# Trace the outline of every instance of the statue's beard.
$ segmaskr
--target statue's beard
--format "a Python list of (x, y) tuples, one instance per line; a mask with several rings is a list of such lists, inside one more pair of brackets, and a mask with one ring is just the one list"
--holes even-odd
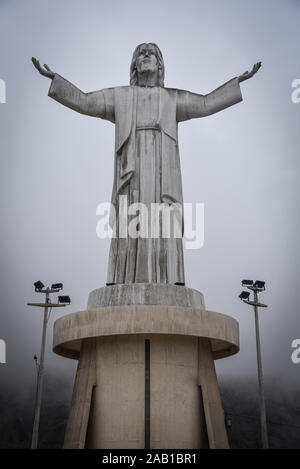
[(154, 68), (149, 68), (140, 70), (138, 73), (138, 83), (143, 86), (158, 86), (158, 71), (157, 69), (153, 67)]
[(157, 67), (149, 63), (144, 63), (146, 64), (142, 64), (140, 69), (139, 73), (153, 73), (157, 72)]

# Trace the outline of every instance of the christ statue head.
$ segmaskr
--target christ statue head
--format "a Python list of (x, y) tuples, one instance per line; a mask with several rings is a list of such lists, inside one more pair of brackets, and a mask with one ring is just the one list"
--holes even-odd
[(130, 85), (132, 86), (136, 85), (147, 86), (157, 86), (164, 87), (164, 73), (165, 71), (163, 57), (159, 47), (154, 43), (142, 43), (136, 47), (135, 51), (134, 51), (130, 68)]

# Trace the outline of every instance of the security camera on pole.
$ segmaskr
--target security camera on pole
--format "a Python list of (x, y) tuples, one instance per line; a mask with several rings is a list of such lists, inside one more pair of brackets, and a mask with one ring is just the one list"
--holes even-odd
[(43, 304), (42, 302), (36, 303), (27, 303), (28, 306), (36, 306), (44, 308), (44, 314), (42, 338), (40, 358), (40, 364), (37, 363), (37, 356), (34, 357), (37, 367), (37, 387), (36, 396), (35, 413), (32, 437), (31, 449), (37, 449), (38, 443), (38, 436), (42, 395), (44, 365), (44, 359), (46, 339), (46, 333), (47, 325), (50, 315), (52, 307), (63, 307), (71, 303), (70, 296), (58, 296), (58, 303), (52, 303), (49, 296), (50, 294), (59, 292), (63, 287), (63, 283), (52, 284), (51, 287), (44, 288), (44, 284), (40, 281), (38, 281), (33, 284), (36, 292), (45, 294), (45, 300)]
[(253, 291), (254, 296), (254, 300), (252, 301), (249, 300), (250, 292), (242, 291), (239, 297), (244, 303), (254, 306), (255, 317), (256, 339), (257, 356), (258, 376), (259, 385), (260, 407), (261, 434), (262, 438), (262, 449), (268, 449), (268, 438), (267, 429), (266, 414), (264, 393), (263, 380), (262, 364), (261, 353), (260, 341), (259, 326), (258, 311), (258, 307), (267, 307), (267, 305), (259, 302), (258, 299), (258, 292), (261, 292), (265, 290), (265, 282), (256, 280), (255, 283), (251, 280), (242, 280), (242, 286), (243, 286)]

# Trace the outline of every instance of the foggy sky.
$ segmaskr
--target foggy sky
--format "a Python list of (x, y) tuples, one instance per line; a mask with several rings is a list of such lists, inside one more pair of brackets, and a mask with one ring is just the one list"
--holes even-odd
[(266, 381), (272, 376), (285, 382), (287, 389), (299, 381), (300, 367), (291, 363), (291, 341), (300, 337), (299, 291), (299, 122), (300, 106), (291, 102), (292, 80), (300, 78), (299, 41), (300, 4), (296, 1), (262, 0), (246, 1), (159, 1), (145, 2), (56, 0), (34, 1), (0, 0), (0, 79), (6, 80), (7, 104), (0, 104), (1, 179), (1, 300), (0, 337), (7, 342), (7, 365), (0, 365), (1, 385), (8, 388), (17, 385), (20, 389), (34, 382), (35, 372), (32, 356), (39, 353), (43, 312), (25, 304), (40, 299), (33, 289), (32, 283), (40, 278), (46, 285), (56, 282), (64, 282), (64, 293), (72, 297), (72, 306), (53, 312), (48, 329), (46, 367), (59, 377), (74, 373), (76, 362), (53, 355), (51, 347), (53, 320), (62, 315), (84, 309), (89, 291), (105, 285), (109, 242), (96, 238), (96, 205), (110, 201), (113, 177), (114, 127), (110, 122), (79, 115), (47, 97), (50, 80), (39, 75), (32, 65), (31, 56), (36, 57), (84, 91), (129, 84), (129, 69), (132, 53), (136, 45), (143, 42), (156, 42), (163, 52), (166, 69), (165, 86), (206, 93), (247, 70), (260, 59), (264, 65), (255, 77), (241, 84), (243, 102), (213, 116), (180, 123), (179, 136), (184, 202), (205, 202), (205, 242), (202, 249), (185, 251), (186, 285), (204, 292), (207, 309), (229, 314), (239, 321), (241, 348), (239, 355), (217, 362), (219, 376), (243, 377), (256, 375), (256, 358), (253, 311), (238, 299), (242, 277), (266, 280), (267, 291), (259, 298), (270, 306), (260, 312), (263, 364)]

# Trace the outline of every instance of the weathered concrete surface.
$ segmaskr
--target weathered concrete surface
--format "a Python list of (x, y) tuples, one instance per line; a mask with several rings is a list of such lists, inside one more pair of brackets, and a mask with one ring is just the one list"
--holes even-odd
[(204, 297), (202, 293), (194, 289), (188, 288), (184, 286), (180, 286), (168, 284), (135, 283), (133, 284), (119, 284), (96, 289), (89, 294), (88, 300), (87, 309), (93, 309), (101, 307), (112, 306), (141, 305), (163, 305), (174, 306), (191, 307), (205, 309)]
[(93, 389), (97, 382), (96, 375), (96, 355), (95, 340), (91, 339), (83, 343), (82, 351), (78, 366), (73, 392), (71, 406), (72, 411), (69, 416), (65, 436), (64, 447), (75, 447), (79, 449), (84, 449), (89, 418)]
[(198, 339), (199, 348), (198, 375), (199, 384), (202, 395), (206, 426), (210, 449), (226, 449), (229, 447), (222, 405), (217, 379), (211, 346), (209, 339), (203, 339)]
[(144, 448), (145, 376), (145, 338), (150, 340), (151, 361), (150, 422), (150, 447), (154, 449), (173, 448), (208, 448), (205, 419), (198, 383), (198, 341), (197, 337), (149, 335), (96, 338), (96, 364), (97, 385), (94, 390), (86, 444), (85, 448)]
[(151, 448), (155, 449), (174, 448), (208, 448), (205, 418), (199, 387), (197, 386), (198, 366), (198, 341), (197, 337), (179, 336), (165, 336), (158, 335), (150, 337), (151, 354)]
[(94, 393), (85, 448), (144, 448), (144, 427), (145, 365), (144, 361), (145, 351), (144, 339), (140, 336), (123, 336), (121, 337), (105, 337), (96, 339), (96, 370), (97, 384)]
[[(101, 306), (74, 313), (58, 319), (54, 326), (54, 351), (62, 356), (79, 359), (70, 413), (65, 438), (65, 448), (145, 448), (145, 376), (146, 371), (145, 340), (150, 341), (150, 448), (228, 448), (228, 444), (221, 401), (214, 364), (214, 360), (237, 353), (239, 349), (239, 331), (237, 321), (228, 316), (204, 309), (203, 295), (199, 292), (181, 286), (137, 284), (111, 286), (91, 292), (88, 304)], [(165, 304), (146, 304), (156, 302)]]
[(150, 393), (150, 448), (155, 449), (181, 448), (198, 449), (204, 448), (221, 449), (228, 448), (228, 444), (222, 407), (210, 343), (209, 339), (176, 335), (142, 334), (138, 335), (109, 336), (84, 340), (79, 362), (74, 389), (70, 414), (65, 437), (65, 448), (105, 448), (109, 449), (132, 448), (145, 448), (145, 340), (149, 339), (151, 360), (150, 371), (151, 380)]
[(238, 322), (231, 317), (218, 313), (201, 309), (172, 306), (140, 305), (138, 306), (120, 306), (106, 307), (82, 311), (65, 316), (57, 320), (54, 325), (53, 349), (55, 353), (66, 357), (78, 359), (82, 340), (84, 339), (107, 336), (135, 334), (163, 334), (182, 335), (207, 338), (211, 340), (214, 359), (221, 358), (237, 353), (239, 349), (239, 333)]

